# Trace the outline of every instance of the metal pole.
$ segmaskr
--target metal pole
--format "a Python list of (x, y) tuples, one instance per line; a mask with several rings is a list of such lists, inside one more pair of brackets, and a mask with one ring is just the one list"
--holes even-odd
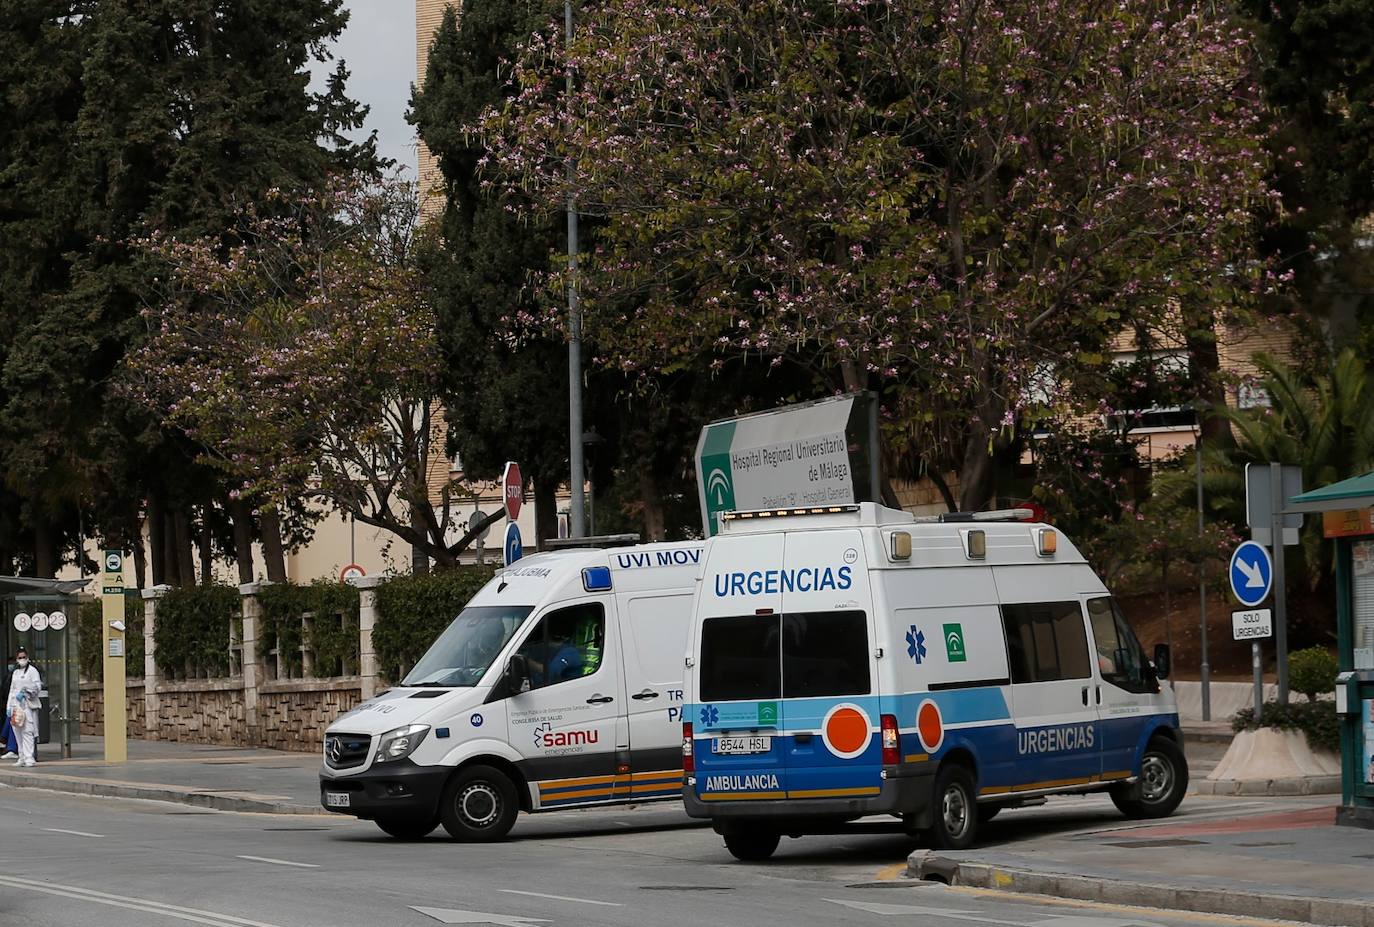
[(882, 489), (882, 472), (881, 465), (878, 396), (870, 393), (866, 397), (868, 408), (867, 423), (868, 429), (870, 465), (870, 497), (875, 503), (882, 504), (884, 501)]
[[(1210, 668), (1208, 656), (1208, 629), (1206, 599), (1205, 564), (1199, 560), (1199, 594), (1200, 600), (1201, 684), (1202, 720), (1211, 721), (1210, 686)], [(1199, 539), (1204, 535), (1204, 515), (1202, 437), (1201, 421), (1199, 421), (1197, 440), (1195, 446), (1196, 472), (1196, 486)]]
[(1271, 462), (1269, 466), (1271, 501), (1271, 549), (1273, 556), (1273, 573), (1278, 695), (1279, 704), (1287, 705), (1288, 699), (1287, 635), (1283, 523), (1282, 464)]
[(1263, 696), (1261, 646), (1259, 641), (1255, 639), (1252, 643), (1252, 662), (1254, 682), (1254, 718), (1257, 724), (1260, 720), (1262, 714)]
[[(571, 183), (575, 173), (575, 164), (570, 157), (567, 168), (569, 191), (567, 201), (567, 244), (569, 263), (568, 299), (569, 319), (569, 389), (570, 483), (571, 498), (570, 511), (570, 535), (574, 538), (586, 537), (584, 483), (583, 411), (582, 402), (581, 337), (582, 321), (577, 290), (578, 248), (578, 215)], [(564, 0), (566, 44), (570, 48), (573, 36), (573, 17), (572, 0)], [(570, 101), (574, 88), (572, 71), (569, 65), (566, 75), (566, 92)]]

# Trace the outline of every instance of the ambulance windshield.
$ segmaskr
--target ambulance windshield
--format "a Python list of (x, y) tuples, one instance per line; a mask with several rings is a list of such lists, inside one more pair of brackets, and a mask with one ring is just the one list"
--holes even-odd
[(514, 633), (533, 610), (533, 606), (485, 606), (465, 608), (439, 637), (401, 683), (405, 686), (472, 687), (480, 680)]

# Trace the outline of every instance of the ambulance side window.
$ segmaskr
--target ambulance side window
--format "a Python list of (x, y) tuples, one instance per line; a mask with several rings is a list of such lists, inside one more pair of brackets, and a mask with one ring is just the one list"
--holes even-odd
[(1096, 647), (1098, 668), (1103, 680), (1127, 691), (1138, 693), (1157, 692), (1158, 685), (1146, 668), (1146, 659), (1140, 644), (1112, 597), (1101, 597), (1089, 600), (1087, 604)]
[(1003, 605), (1001, 609), (1007, 638), (1009, 663), (1013, 683), (1027, 683), (1086, 678), (1091, 677), (1091, 665), (1086, 631), (1079, 602), (1043, 603)]
[(711, 618), (703, 622), (700, 679), (700, 696), (703, 701), (777, 699), (781, 692), (779, 615), (749, 616)]
[(545, 615), (516, 652), (527, 660), (531, 688), (538, 688), (592, 675), (600, 668), (604, 645), (605, 621), (603, 604), (597, 602), (587, 602), (554, 611)]
[(783, 617), (783, 666), (784, 698), (867, 695), (871, 691), (866, 614), (861, 611), (790, 613)]

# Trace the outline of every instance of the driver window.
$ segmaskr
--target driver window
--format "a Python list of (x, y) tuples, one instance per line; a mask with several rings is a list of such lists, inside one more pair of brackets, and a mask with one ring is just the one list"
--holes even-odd
[(1098, 667), (1103, 680), (1128, 691), (1140, 693), (1158, 691), (1154, 682), (1147, 672), (1144, 654), (1135, 636), (1111, 597), (1090, 599), (1087, 604), (1095, 642)]
[(597, 602), (588, 602), (553, 611), (543, 617), (516, 653), (524, 657), (529, 668), (530, 688), (535, 689), (591, 675), (597, 672), (601, 664), (604, 647), (605, 621), (603, 604)]

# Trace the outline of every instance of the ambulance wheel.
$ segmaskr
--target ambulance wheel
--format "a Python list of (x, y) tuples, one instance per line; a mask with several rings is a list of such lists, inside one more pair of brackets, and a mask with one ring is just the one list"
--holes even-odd
[(780, 840), (780, 833), (754, 830), (747, 832), (733, 832), (723, 835), (727, 849), (736, 859), (746, 862), (760, 862), (769, 859), (778, 847)]
[(456, 840), (467, 842), (492, 842), (504, 838), (512, 828), (519, 810), (516, 788), (507, 776), (499, 770), (485, 765), (474, 765), (465, 768), (451, 779), (443, 794), (440, 807), (440, 820), (445, 830)]
[(964, 849), (972, 845), (976, 836), (979, 817), (974, 779), (969, 770), (958, 764), (948, 763), (941, 768), (936, 777), (933, 796), (935, 803), (933, 818), (934, 822), (928, 833), (932, 847), (938, 849)]
[(1141, 760), (1140, 776), (1136, 783), (1115, 785), (1109, 792), (1114, 804), (1128, 818), (1150, 819), (1169, 816), (1180, 804), (1188, 787), (1189, 776), (1186, 758), (1178, 745), (1168, 738), (1156, 737), (1150, 741)]
[(382, 818), (374, 821), (383, 832), (392, 837), (401, 840), (419, 840), (429, 835), (439, 824), (438, 819), (430, 820), (415, 818)]

